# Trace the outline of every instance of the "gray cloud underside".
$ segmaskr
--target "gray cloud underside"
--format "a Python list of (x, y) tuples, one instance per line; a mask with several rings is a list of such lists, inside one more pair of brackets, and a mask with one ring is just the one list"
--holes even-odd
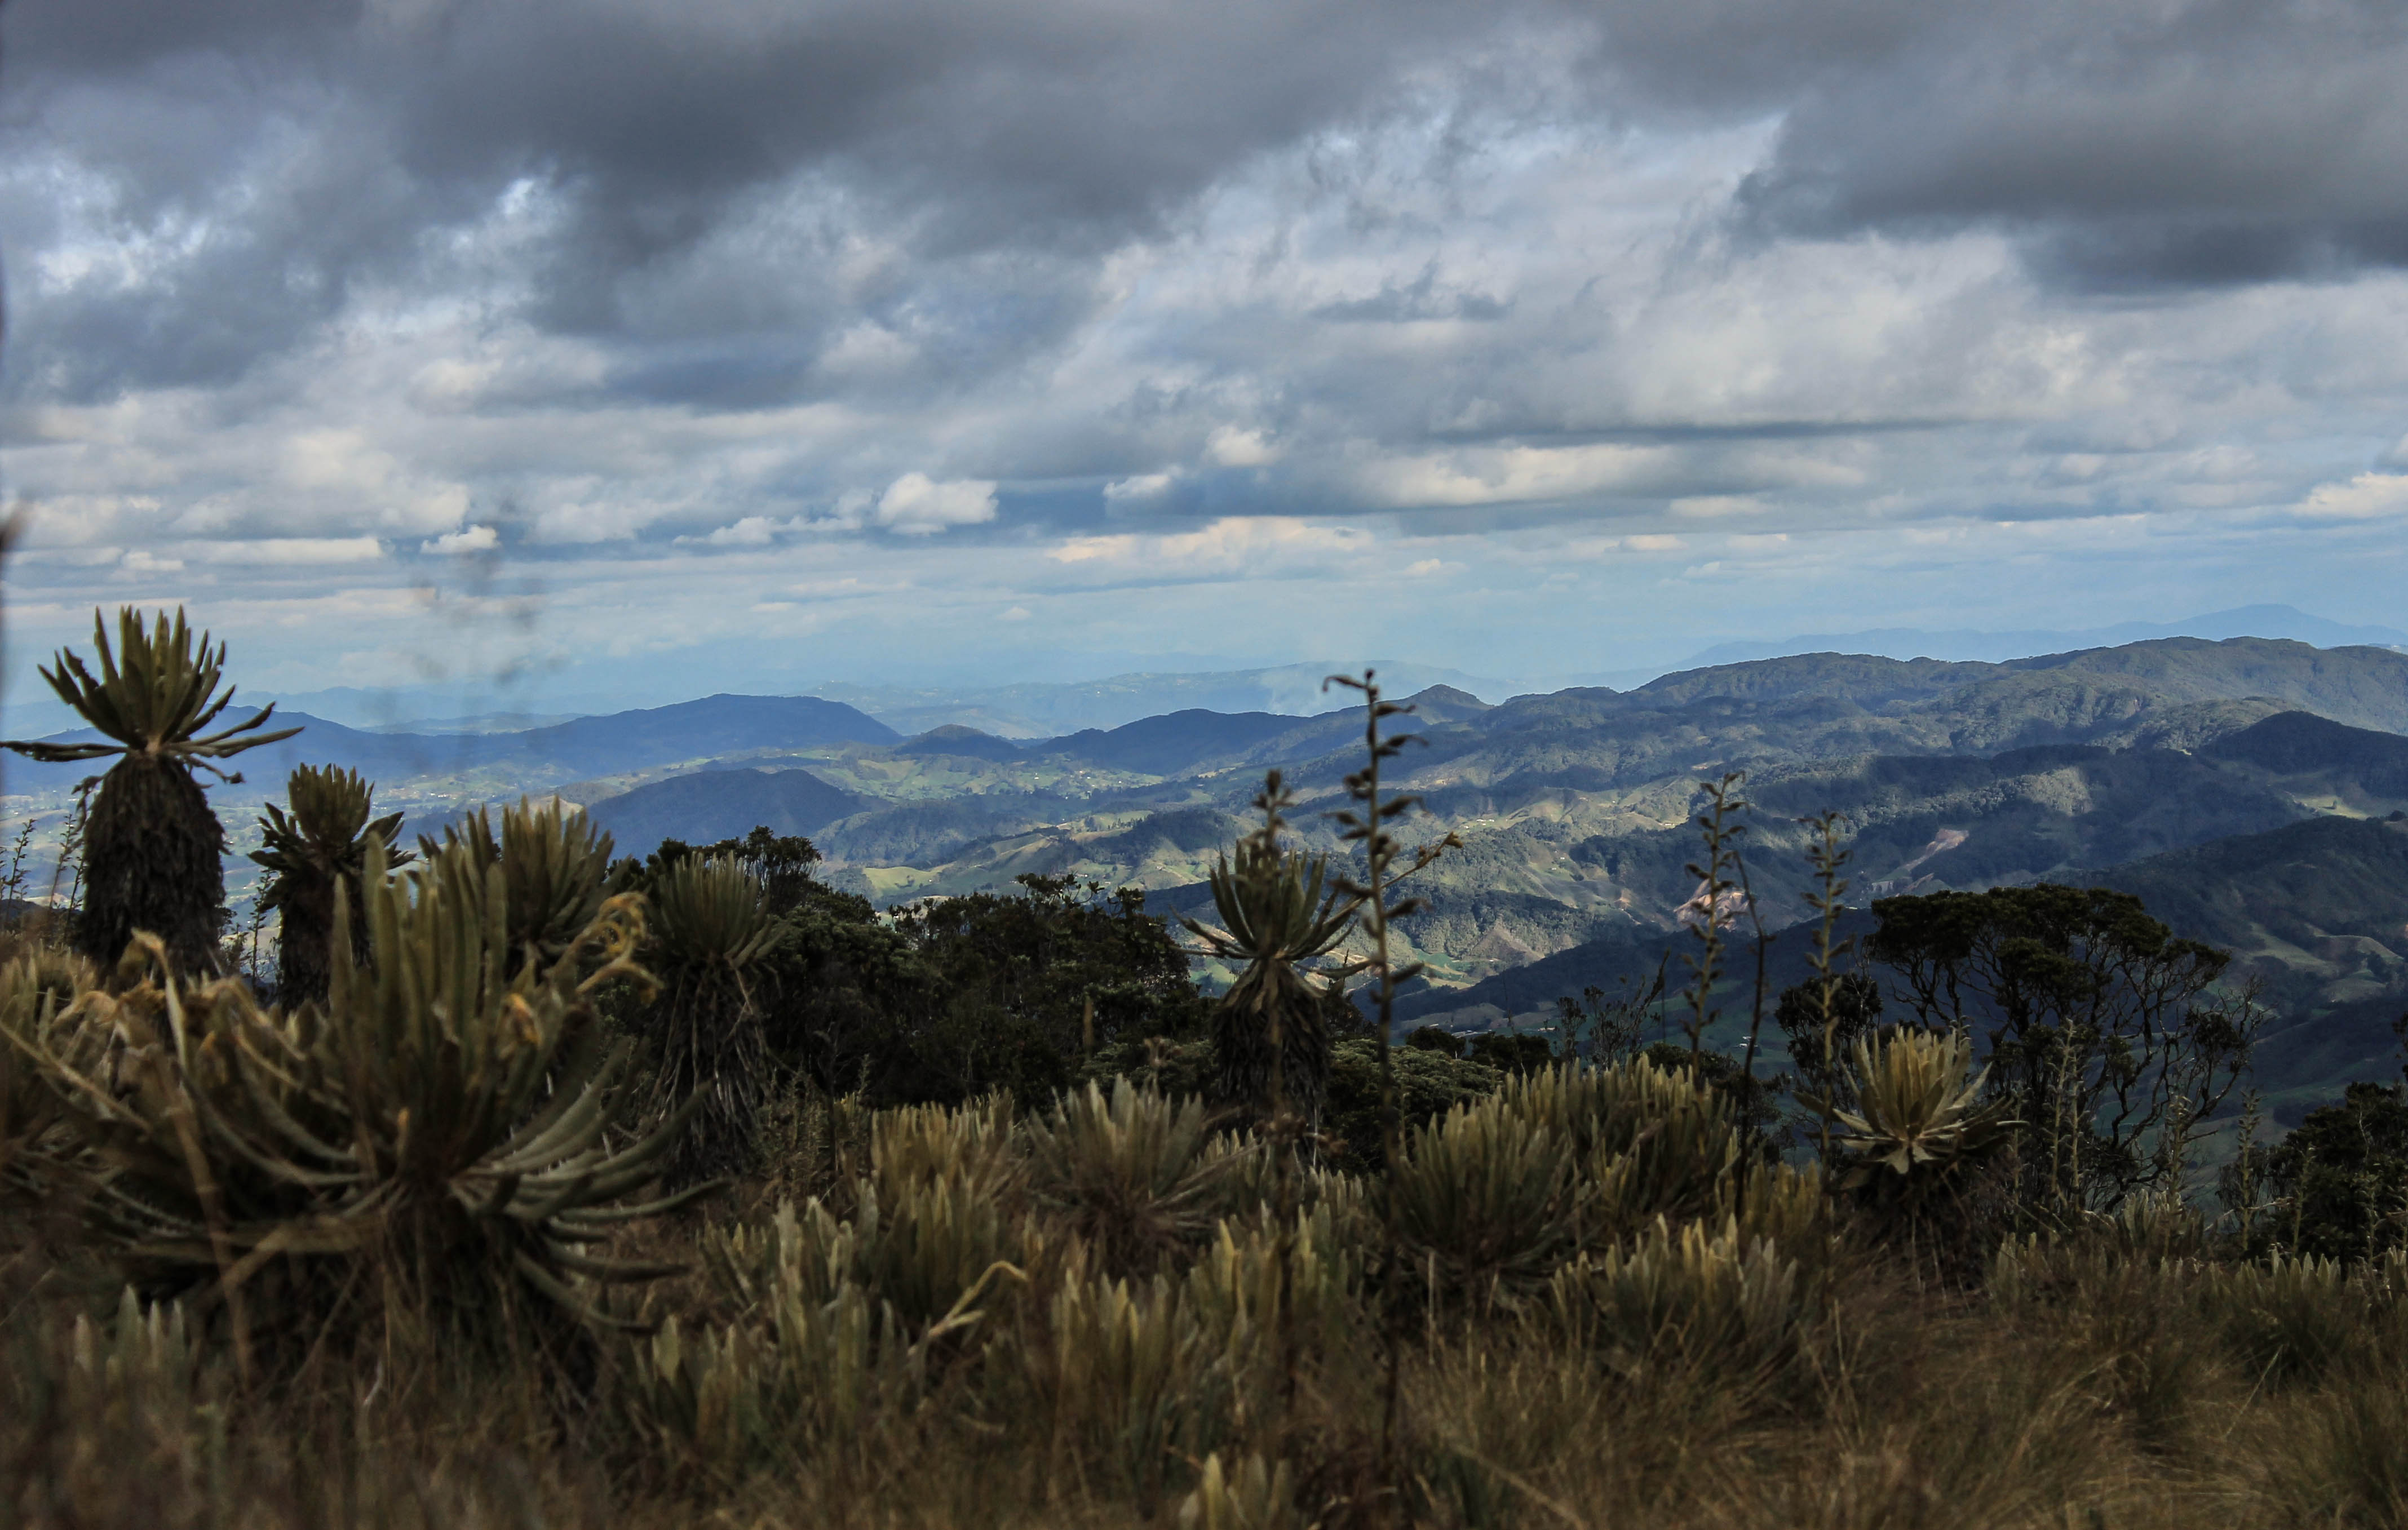
[[(366, 290), (466, 290), (553, 333), (605, 336), (634, 346), (608, 382), (635, 396), (739, 408), (826, 393), (821, 364), (846, 322), (864, 314), (933, 334), (910, 387), (1025, 365), (1091, 310), (1096, 260), (1179, 223), (1198, 193), (1266, 152), (1432, 107), (1469, 128), (1502, 118), (1624, 129), (1780, 119), (1779, 136), (1722, 213), (1729, 226), (1770, 236), (2001, 227), (2020, 239), (2038, 270), (2086, 285), (2215, 284), (2408, 262), (2408, 14), (2395, 4), (1919, 3), (1513, 4), (1254, 0), (1211, 6), (906, 0), (799, 6), (770, 0), (519, 0), (511, 5), (20, 0), (6, 13), (10, 117), (41, 129), (106, 189), (105, 227), (176, 250), (165, 279), (129, 286), (86, 280), (22, 310), (10, 371), (19, 391), (91, 399), (130, 386), (220, 382), (305, 340)], [(1328, 304), (1325, 319), (1495, 318), (1505, 294), (1402, 290)], [(469, 236), (513, 183), (552, 208), (520, 247), (494, 252)], [(10, 215), (19, 247), (40, 246), (57, 189), (16, 183)]]

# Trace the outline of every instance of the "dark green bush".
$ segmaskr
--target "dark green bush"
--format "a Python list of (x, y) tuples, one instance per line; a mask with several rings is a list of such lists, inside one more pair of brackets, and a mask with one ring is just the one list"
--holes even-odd
[[(1334, 1161), (1352, 1169), (1366, 1169), (1381, 1161), (1382, 1124), (1380, 1078), (1376, 1040), (1357, 1037), (1334, 1044), (1329, 1094), (1324, 1119), (1324, 1133), (1335, 1141)], [(1485, 1065), (1403, 1046), (1392, 1052), (1401, 1125), (1407, 1130), (1432, 1122), (1456, 1105), (1478, 1100), (1497, 1092), (1505, 1075)]]

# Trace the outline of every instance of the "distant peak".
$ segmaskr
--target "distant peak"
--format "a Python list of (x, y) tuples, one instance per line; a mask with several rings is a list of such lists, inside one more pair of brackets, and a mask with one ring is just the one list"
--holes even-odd
[(1426, 688), (1406, 698), (1408, 702), (1417, 705), (1439, 705), (1454, 708), (1482, 711), (1492, 709), (1491, 704), (1484, 702), (1477, 696), (1457, 688), (1439, 683)]

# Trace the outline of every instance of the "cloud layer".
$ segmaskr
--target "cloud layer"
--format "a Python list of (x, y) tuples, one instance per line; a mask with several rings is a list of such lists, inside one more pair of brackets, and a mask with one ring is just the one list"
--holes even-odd
[(1189, 652), (1263, 662), (1372, 643), (1474, 670), (1554, 674), (1685, 651), (1682, 636), (1943, 621), (2013, 627), (2275, 599), (2377, 621), (2397, 581), (2408, 406), (2408, 17), (2397, 6), (1723, 0), (1708, 5), (1248, 0), (1204, 7), (1113, 0), (705, 0), (674, 8), (638, 1), (16, 0), (0, 16), (0, 228), (11, 298), (0, 396), (9, 483), (37, 512), (18, 585), (36, 642), (63, 638), (95, 601), (186, 599), (252, 642), (287, 689), (571, 662), (687, 678), (701, 654), (768, 678)]

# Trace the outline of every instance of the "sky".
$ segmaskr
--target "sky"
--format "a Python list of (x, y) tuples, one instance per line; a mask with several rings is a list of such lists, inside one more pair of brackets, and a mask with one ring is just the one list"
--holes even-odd
[(458, 682), (520, 706), (568, 692), (644, 698), (856, 681), (1046, 679), (1378, 653), (1502, 677), (1622, 671), (1738, 638), (1880, 627), (2075, 628), (2273, 601), (2346, 622), (2400, 623), (2408, 509), (2408, 7), (2344, 0), (11, 0), (0, 8), (0, 486), (30, 519), (8, 576), (9, 665), (88, 636), (94, 606), (180, 604), (235, 647), (234, 675), (255, 690)]

